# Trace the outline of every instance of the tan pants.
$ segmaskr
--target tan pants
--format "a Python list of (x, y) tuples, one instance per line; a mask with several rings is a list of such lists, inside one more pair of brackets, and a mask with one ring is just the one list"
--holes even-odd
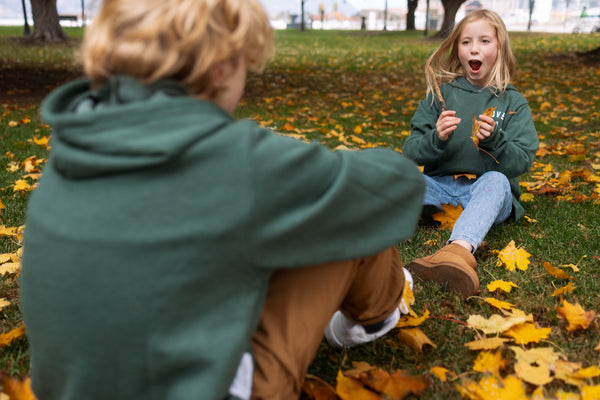
[(392, 247), (374, 256), (353, 260), (278, 271), (272, 276), (265, 305), (259, 326), (253, 337), (252, 344), (255, 360), (252, 399), (287, 400), (298, 400), (305, 374), (323, 339), (325, 329), (334, 312), (339, 309), (349, 318), (361, 324), (374, 324), (387, 318), (399, 304), (404, 286), (404, 278), (400, 257), (396, 248)]

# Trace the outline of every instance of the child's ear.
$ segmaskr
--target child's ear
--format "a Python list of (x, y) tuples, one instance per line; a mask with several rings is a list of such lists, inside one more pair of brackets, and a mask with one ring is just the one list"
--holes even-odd
[(211, 70), (211, 79), (212, 83), (211, 86), (215, 89), (222, 89), (224, 86), (226, 71), (225, 63), (221, 62), (214, 65)]

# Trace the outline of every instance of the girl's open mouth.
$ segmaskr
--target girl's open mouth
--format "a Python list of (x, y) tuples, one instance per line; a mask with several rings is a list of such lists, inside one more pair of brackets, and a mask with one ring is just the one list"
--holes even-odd
[(482, 62), (480, 61), (472, 60), (474, 61), (469, 61), (469, 65), (472, 72), (476, 73), (479, 72), (482, 66)]

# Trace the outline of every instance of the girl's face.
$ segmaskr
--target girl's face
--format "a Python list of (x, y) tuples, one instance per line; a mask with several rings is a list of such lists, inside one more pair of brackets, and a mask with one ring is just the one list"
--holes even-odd
[(495, 28), (485, 19), (479, 19), (465, 25), (458, 42), (458, 54), (459, 60), (465, 72), (465, 76), (473, 85), (480, 86), (485, 86), (488, 82), (492, 70), (498, 56), (498, 41)]

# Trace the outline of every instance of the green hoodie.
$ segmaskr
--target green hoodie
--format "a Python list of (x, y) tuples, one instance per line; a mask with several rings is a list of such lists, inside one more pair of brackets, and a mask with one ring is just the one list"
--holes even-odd
[(270, 274), (275, 270), (372, 255), (413, 235), (424, 194), (424, 180), (415, 164), (397, 152), (382, 148), (358, 152), (333, 152), (317, 143), (308, 144), (272, 133), (251, 121), (237, 121), (216, 105), (190, 97), (184, 88), (167, 81), (143, 87), (131, 78), (116, 77), (97, 93), (86, 80), (71, 82), (52, 93), (42, 106), (42, 117), (53, 127), (52, 150), (39, 185), (28, 204), (21, 284), (21, 304), (31, 348), (33, 390), (39, 399), (83, 400), (225, 399), (242, 355), (248, 348), (262, 309)]
[[(465, 77), (460, 77), (440, 87), (441, 91), (448, 110), (456, 111), (456, 116), (462, 120), (458, 127), (447, 141), (441, 140), (437, 134), (436, 123), (441, 112), (440, 102), (431, 94), (420, 102), (411, 122), (411, 134), (404, 144), (403, 153), (420, 165), (424, 166), (424, 173), (430, 176), (443, 176), (465, 173), (479, 176), (488, 171), (499, 171), (509, 179), (513, 196), (513, 206), (512, 219), (516, 220), (524, 216), (524, 209), (518, 200), (521, 194), (518, 177), (529, 171), (533, 162), (539, 143), (530, 108), (525, 98), (510, 83), (502, 95), (497, 95), (489, 88), (480, 88), (473, 86)], [(493, 118), (497, 124), (494, 133), (489, 137), (479, 142), (480, 151), (476, 148), (471, 138), (472, 132), (473, 114), (477, 119), (490, 107), (495, 107)]]

